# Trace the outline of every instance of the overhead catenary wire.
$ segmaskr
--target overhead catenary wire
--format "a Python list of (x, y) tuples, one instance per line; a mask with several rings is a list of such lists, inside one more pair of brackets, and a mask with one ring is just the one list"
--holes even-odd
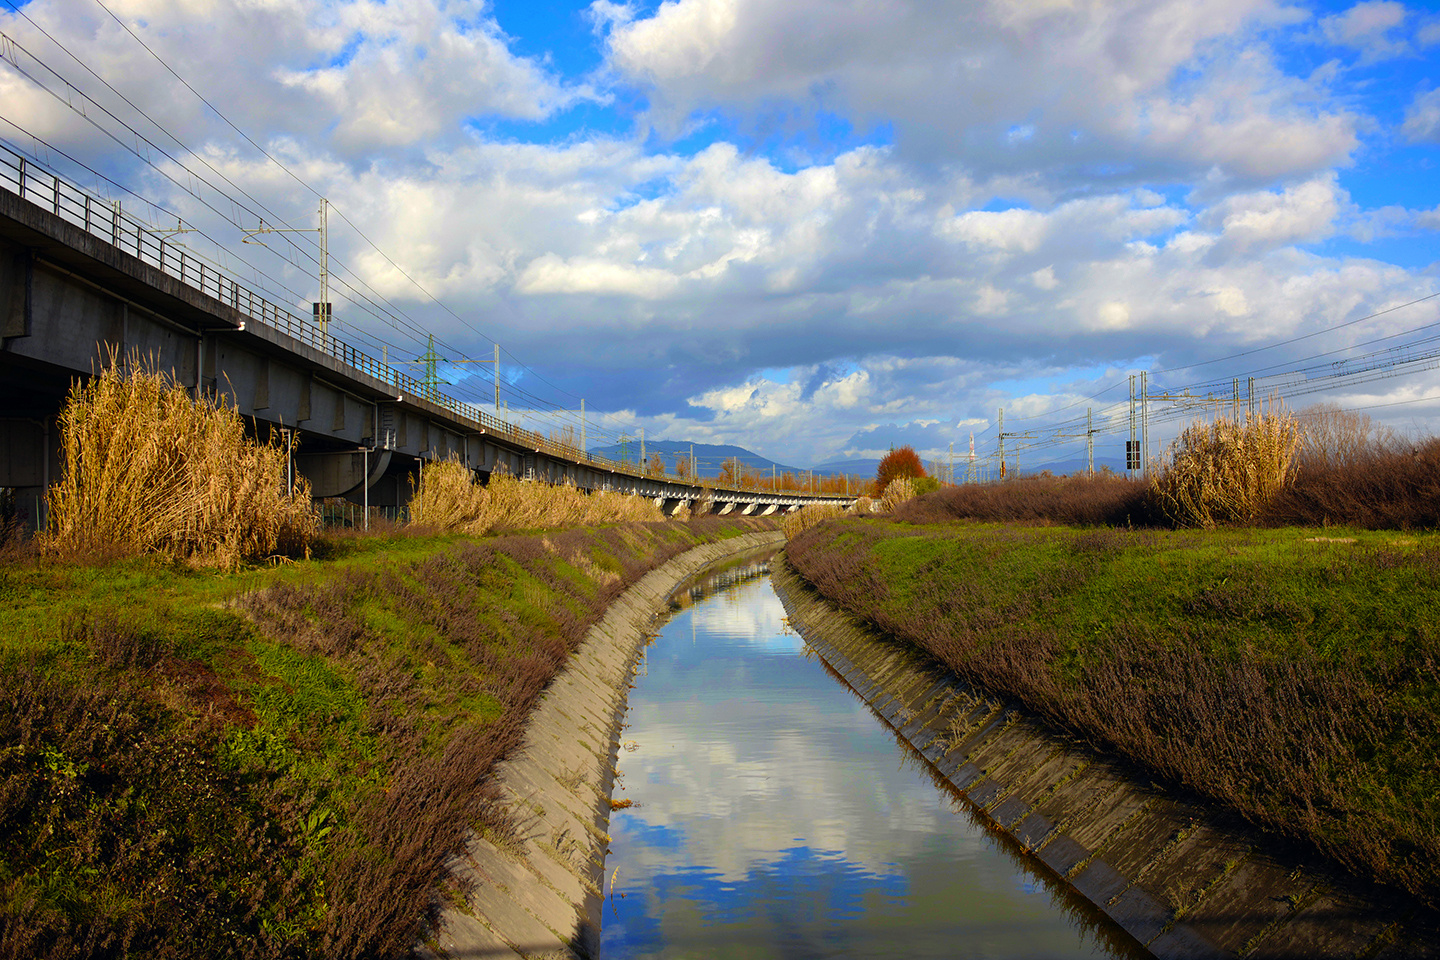
[[(221, 209), (200, 194), (197, 185), (203, 185), (228, 200), (240, 210), (246, 210), (258, 220), (285, 223), (289, 222), (268, 209), (201, 158), (208, 168), (229, 186), (251, 201), (251, 206), (236, 202), (225, 190), (190, 168), (177, 157), (95, 100), (26, 48), (13, 44), (17, 49), (65, 86), (71, 95), (61, 95), (12, 59), (11, 65), (19, 73), (53, 98), (69, 107), (109, 139), (148, 165), (156, 167), (154, 153), (158, 153), (190, 178), (190, 183), (181, 182), (174, 174), (161, 168), (155, 168), (178, 189), (189, 195), (222, 220), (238, 228), (241, 224), (234, 215)], [(376, 294), (338, 257), (335, 261), (335, 275), (337, 291), (346, 300), (382, 322), (392, 326), (415, 341), (417, 347), (427, 333), (384, 298)], [(107, 82), (13, 4), (12, 0), (7, 0), (8, 4), (69, 56), (82, 64), (90, 73), (178, 146), (192, 156), (196, 153)], [(342, 221), (350, 225), (363, 239), (430, 299), (473, 331), (484, 335), (480, 330), (436, 298), (357, 228), (341, 210), (336, 210)], [(501, 383), (512, 396), (540, 407), (551, 406), (551, 416), (574, 417), (565, 407), (526, 391), (519, 390), (514, 382)], [(135, 138), (134, 143), (128, 143), (102, 126), (90, 112), (78, 108), (76, 99), (83, 100)], [(572, 397), (577, 395), (542, 376), (506, 349), (512, 365), (553, 389)], [(337, 325), (387, 349), (396, 345), (382, 338), (376, 337), (363, 328), (338, 319)], [(172, 69), (121, 20), (122, 25), (173, 75), (198, 96), (198, 92)], [(320, 194), (262, 148), (264, 155), (313, 193)], [(269, 282), (297, 301), (305, 299), (275, 278), (266, 276)], [(259, 149), (259, 145), (225, 117), (206, 100), (200, 97), (217, 115)], [(291, 248), (314, 263), (318, 263), (314, 256), (290, 238), (285, 237)], [(140, 196), (112, 179), (104, 176), (106, 181), (130, 195)], [(623, 423), (611, 414), (597, 411), (596, 418)], [(463, 353), (442, 338), (439, 344), (446, 349)], [(218, 248), (223, 249), (213, 238), (198, 230), (200, 235)], [(604, 436), (597, 423), (594, 432), (599, 440)], [(251, 262), (246, 264), (259, 275), (264, 276)], [(16, 129), (29, 136), (28, 131), (12, 123)], [(101, 3), (101, 7), (111, 16), (116, 15)], [(157, 210), (164, 208), (144, 200)], [(140, 144), (145, 145), (149, 150), (137, 149)], [(594, 421), (586, 418), (586, 427)], [(95, 173), (88, 165), (80, 164)]]

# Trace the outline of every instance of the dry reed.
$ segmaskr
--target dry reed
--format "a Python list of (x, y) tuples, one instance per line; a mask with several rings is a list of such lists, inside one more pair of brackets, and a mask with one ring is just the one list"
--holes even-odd
[(554, 485), (520, 480), (497, 469), (484, 487), (474, 483), (469, 469), (456, 458), (424, 464), (410, 507), (412, 523), (422, 526), (457, 530), (476, 535), (502, 530), (520, 530), (631, 521), (649, 522), (665, 520), (660, 508), (650, 498), (603, 491), (589, 494), (569, 484)]
[(879, 500), (882, 511), (888, 513), (894, 511), (903, 504), (915, 497), (915, 486), (911, 478), (902, 476), (891, 480), (885, 487)]
[(62, 476), (49, 494), (50, 520), (44, 547), (54, 553), (125, 555), (156, 552), (199, 565), (230, 567), (280, 554), (306, 554), (318, 528), (310, 506), (309, 484), (301, 480), (291, 497), (284, 492), (287, 449), (278, 443), (258, 443), (246, 436), (243, 420), (233, 408), (211, 399), (195, 400), (170, 374), (154, 370), (134, 356), (122, 364), (112, 353), (108, 366), (86, 384), (74, 384), (60, 416)]
[(841, 506), (829, 504), (815, 504), (801, 509), (784, 517), (781, 524), (782, 530), (787, 538), (791, 538), (816, 525), (825, 521), (844, 517), (847, 513)]
[(1152, 495), (1159, 509), (1176, 525), (1209, 528), (1221, 523), (1252, 523), (1266, 505), (1292, 478), (1294, 461), (1301, 442), (1300, 426), (1295, 416), (1282, 409), (1246, 417), (1242, 422), (1224, 417), (1212, 423), (1198, 422), (1186, 429), (1177, 442), (1173, 462), (1157, 476), (1152, 485)]

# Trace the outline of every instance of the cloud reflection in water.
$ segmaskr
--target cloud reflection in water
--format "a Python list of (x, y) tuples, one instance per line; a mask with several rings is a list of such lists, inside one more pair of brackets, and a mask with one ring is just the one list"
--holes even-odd
[(967, 817), (898, 748), (893, 734), (818, 665), (802, 655), (803, 643), (782, 628), (783, 609), (766, 579), (738, 585), (676, 614), (650, 649), (631, 701), (619, 796), (637, 804), (613, 815), (607, 872), (616, 871), (613, 891), (607, 888), (602, 953), (609, 957), (1088, 957), (1108, 955), (1059, 904)]

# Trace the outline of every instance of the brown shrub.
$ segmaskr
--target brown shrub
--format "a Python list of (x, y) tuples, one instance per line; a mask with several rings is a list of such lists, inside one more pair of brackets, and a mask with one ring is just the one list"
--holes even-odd
[(916, 494), (915, 483), (910, 477), (901, 476), (893, 479), (885, 485), (883, 490), (879, 497), (879, 502), (882, 512), (892, 513), (907, 502), (915, 498)]
[(838, 519), (845, 516), (845, 510), (839, 506), (826, 504), (817, 504), (804, 507), (798, 511), (786, 515), (782, 521), (781, 527), (787, 537), (794, 537), (801, 532), (827, 520)]
[(1258, 519), (1269, 525), (1349, 526), (1370, 529), (1440, 529), (1440, 438), (1433, 438), (1408, 451), (1392, 451), (1384, 448), (1332, 465), (1308, 466), (1298, 471), (1293, 483), (1265, 507)]
[(83, 555), (157, 552), (199, 564), (230, 567), (276, 555), (304, 555), (318, 529), (304, 480), (291, 497), (284, 486), (288, 451), (277, 442), (260, 444), (246, 437), (243, 420), (233, 408), (208, 398), (197, 401), (168, 374), (151, 370), (134, 355), (123, 364), (112, 354), (108, 366), (86, 384), (74, 384), (60, 416), (62, 475), (50, 492), (49, 532), (44, 545), (51, 552)]
[(1152, 525), (1155, 521), (1144, 483), (1115, 476), (1075, 477), (1024, 477), (999, 483), (950, 486), (907, 502), (894, 513), (894, 520), (917, 524), (943, 523), (965, 520), (992, 522), (1049, 523), (1079, 526), (1129, 526)]

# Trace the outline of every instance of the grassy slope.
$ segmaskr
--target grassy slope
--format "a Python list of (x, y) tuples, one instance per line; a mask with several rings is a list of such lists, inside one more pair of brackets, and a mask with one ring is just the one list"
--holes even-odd
[(359, 539), (337, 546), (331, 559), (231, 574), (195, 571), (140, 559), (87, 567), (29, 560), (0, 564), (0, 954), (39, 956), (383, 956), (401, 953), (412, 943), (441, 879), (441, 860), (470, 826), (505, 830), (489, 807), (484, 775), (516, 739), (537, 696), (612, 597), (661, 561), (695, 544), (763, 526), (757, 521), (706, 521), (692, 524), (642, 524), (482, 539), (452, 536)]
[[(1219, 530), (1202, 533), (1137, 532), (967, 524), (925, 527), (870, 522), (830, 523), (793, 539), (786, 552), (803, 576), (852, 612), (926, 649), (963, 675), (999, 692), (1018, 697), (1053, 720), (1256, 819), (1308, 840), (1354, 869), (1408, 889), (1434, 904), (1440, 901), (1440, 609), (1440, 536), (1332, 530)], [(1313, 538), (1355, 538), (1353, 544)]]

